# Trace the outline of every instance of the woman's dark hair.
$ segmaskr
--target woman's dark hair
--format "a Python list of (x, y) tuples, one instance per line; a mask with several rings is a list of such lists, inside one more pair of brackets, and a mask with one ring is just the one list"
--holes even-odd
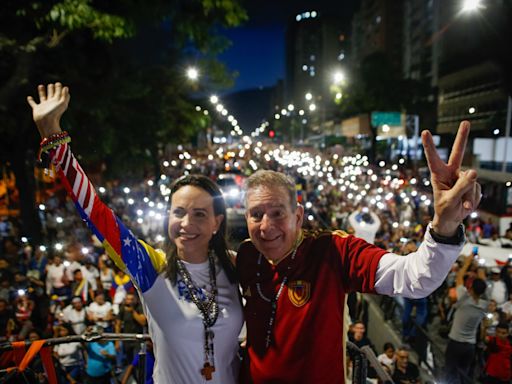
[[(222, 215), (224, 217), (217, 231), (212, 237), (209, 243), (209, 249), (213, 250), (226, 274), (231, 283), (238, 283), (235, 267), (230, 259), (226, 238), (227, 231), (227, 227), (226, 223), (227, 215), (225, 203), (220, 189), (212, 180), (205, 176), (201, 175), (186, 175), (177, 179), (171, 184), (168, 207), (170, 212), (171, 207), (172, 197), (179, 189), (185, 186), (193, 186), (201, 189), (208, 193), (213, 199), (213, 208), (215, 216)], [(164, 246), (167, 258), (166, 275), (175, 286), (177, 278), (177, 268), (176, 264), (177, 256), (177, 250), (175, 245), (167, 235)], [(163, 224), (166, 234), (168, 231), (169, 215), (168, 214)]]
[(384, 352), (385, 351), (389, 349), (392, 349), (394, 352), (395, 348), (394, 345), (390, 342), (386, 342), (383, 347)]

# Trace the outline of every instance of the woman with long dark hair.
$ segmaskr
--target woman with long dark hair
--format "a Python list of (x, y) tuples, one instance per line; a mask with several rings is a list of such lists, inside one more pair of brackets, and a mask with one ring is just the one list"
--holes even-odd
[(238, 337), (243, 321), (235, 272), (225, 240), (226, 230), (226, 210), (221, 191), (213, 182), (204, 176), (188, 175), (178, 179), (172, 185), (166, 230), (168, 234), (167, 253), (157, 250), (135, 237), (100, 199), (69, 147), (70, 136), (60, 128), (60, 118), (67, 108), (70, 96), (68, 88), (59, 83), (38, 87), (39, 103), (29, 96), (28, 101), (33, 111), (33, 117), (42, 138), (40, 154), (53, 164), (81, 216), (102, 243), (108, 254), (118, 267), (129, 274), (140, 294), (154, 347), (156, 362), (153, 375), (155, 383), (201, 383), (206, 380), (215, 383), (235, 383), (238, 369)]

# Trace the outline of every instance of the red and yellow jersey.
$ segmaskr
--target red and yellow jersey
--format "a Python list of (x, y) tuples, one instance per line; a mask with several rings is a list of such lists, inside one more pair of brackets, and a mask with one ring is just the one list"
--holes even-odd
[[(328, 232), (305, 232), (294, 259), (289, 256), (276, 265), (272, 265), (263, 258), (258, 266), (259, 253), (249, 240), (241, 244), (237, 258), (237, 266), (246, 304), (244, 311), (247, 325), (247, 343), (248, 355), (243, 364), (241, 375), (241, 383), (344, 383), (344, 319), (345, 295), (351, 291), (373, 293), (376, 273), (379, 261), (386, 251), (341, 231)], [(285, 276), (289, 278), (279, 297), (273, 328), (271, 345), (266, 349), (266, 335), (271, 314), (271, 304), (262, 297), (274, 298)]]

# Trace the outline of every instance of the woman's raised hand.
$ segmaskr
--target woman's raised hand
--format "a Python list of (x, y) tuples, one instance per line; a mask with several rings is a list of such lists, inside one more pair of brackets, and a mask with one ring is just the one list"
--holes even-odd
[(36, 102), (32, 96), (27, 96), (27, 102), (32, 107), (33, 119), (39, 131), (41, 138), (45, 138), (53, 134), (61, 132), (60, 121), (61, 117), (68, 107), (70, 96), (68, 87), (63, 87), (61, 83), (59, 82), (53, 84), (48, 84), (46, 88), (43, 84), (38, 86), (39, 103)]

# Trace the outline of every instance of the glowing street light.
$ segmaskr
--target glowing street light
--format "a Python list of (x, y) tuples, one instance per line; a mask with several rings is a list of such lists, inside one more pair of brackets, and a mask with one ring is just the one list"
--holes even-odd
[(481, 0), (464, 0), (463, 6), (462, 9), (465, 12), (470, 12), (475, 11), (478, 9), (482, 8)]
[(311, 100), (313, 96), (311, 96), (313, 95), (309, 92), (305, 94), (305, 99), (309, 101), (310, 100)]
[(186, 74), (189, 79), (193, 81), (197, 80), (199, 76), (199, 72), (198, 72), (197, 68), (193, 67), (189, 67), (186, 72)]
[(214, 95), (213, 95), (211, 96), (210, 97), (210, 101), (213, 105), (214, 104), (218, 103), (219, 99), (218, 96)]
[(334, 84), (338, 84), (342, 83), (345, 79), (345, 76), (343, 72), (339, 71), (338, 71), (333, 74)]

